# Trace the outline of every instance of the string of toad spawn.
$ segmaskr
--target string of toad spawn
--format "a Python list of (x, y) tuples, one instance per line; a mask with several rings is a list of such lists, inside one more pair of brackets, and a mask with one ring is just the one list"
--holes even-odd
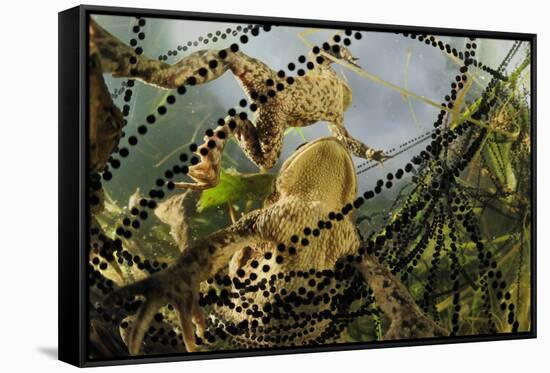
[[(329, 220), (328, 220), (322, 224), (320, 224), (324, 227), (319, 227), (319, 229), (326, 229), (324, 228), (330, 229), (331, 225), (332, 225), (331, 220), (335, 220), (337, 221), (341, 220), (341, 215), (345, 215), (351, 211), (354, 207), (359, 207), (362, 204), (361, 199), (359, 199), (355, 201), (359, 206), (355, 206), (350, 204), (345, 206), (341, 213), (339, 212), (332, 215), (333, 219), (329, 214)], [(298, 246), (298, 242), (303, 245), (307, 246), (308, 239), (307, 238), (303, 238), (300, 240), (296, 234), (296, 240), (293, 236), (292, 242), (293, 241), (294, 246)], [(428, 153), (430, 150), (423, 155), (421, 154), (425, 159), (427, 154), (428, 158), (429, 157)], [(368, 196), (372, 198), (370, 193), (365, 193), (365, 198)], [(377, 186), (379, 190), (381, 190), (381, 186)], [(375, 189), (375, 193), (377, 191), (376, 187)], [(409, 167), (410, 170), (413, 167)], [(454, 136), (454, 134), (450, 136)], [(404, 168), (407, 169), (407, 167)], [(312, 231), (315, 232), (315, 230)], [(462, 127), (457, 127), (460, 128)], [(151, 201), (147, 202), (148, 203)], [(303, 240), (305, 239), (306, 241)]]

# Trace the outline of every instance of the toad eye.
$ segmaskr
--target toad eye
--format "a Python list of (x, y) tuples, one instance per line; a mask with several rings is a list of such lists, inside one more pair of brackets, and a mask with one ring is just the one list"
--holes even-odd
[(298, 145), (298, 146), (295, 150), (295, 151), (299, 149), (308, 143), (307, 141), (305, 142), (301, 143), (303, 144)]

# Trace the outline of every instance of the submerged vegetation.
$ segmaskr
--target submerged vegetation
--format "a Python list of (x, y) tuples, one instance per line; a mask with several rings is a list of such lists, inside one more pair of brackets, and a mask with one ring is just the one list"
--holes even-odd
[[(443, 335), (464, 336), (531, 331), (532, 153), (530, 91), (530, 50), (527, 44), (516, 41), (495, 69), (475, 58), (476, 40), (464, 40), (465, 52), (460, 52), (433, 36), (404, 34), (409, 38), (435, 47), (448, 57), (452, 69), (459, 71), (442, 105), (412, 91), (409, 84), (410, 49), (406, 54), (403, 73), (403, 88), (347, 61), (334, 62), (383, 89), (399, 93), (417, 133), (428, 133), (404, 141), (400, 147), (386, 149), (390, 166), (384, 165), (382, 177), (369, 178), (369, 171), (379, 166), (374, 161), (361, 163), (355, 168), (360, 181), (367, 178), (367, 190), (360, 189), (357, 199), (328, 219), (334, 223), (350, 213), (361, 237), (360, 252), (340, 259), (332, 274), (344, 290), (343, 297), (329, 301), (331, 312), (322, 342), (350, 343), (425, 336), (404, 323), (409, 330), (394, 332), (398, 311), (388, 311), (388, 301), (374, 282), (370, 284), (361, 277), (362, 268), (348, 270), (349, 263), (373, 263), (403, 296), (411, 299), (416, 313), (413, 323), (433, 322)], [(160, 272), (174, 264), (186, 247), (212, 233), (230, 226), (248, 213), (269, 204), (277, 193), (274, 184), (278, 171), (265, 172), (258, 170), (243, 158), (236, 142), (229, 142), (222, 156), (219, 184), (203, 191), (174, 192), (175, 175), (184, 174), (192, 155), (181, 156), (207, 128), (213, 118), (194, 115), (198, 107), (214, 97), (204, 90), (192, 97), (197, 103), (187, 108), (185, 141), (168, 139), (169, 145), (163, 147), (140, 140), (141, 154), (132, 154), (152, 165), (151, 169), (132, 169), (132, 180), (116, 180), (116, 170), (121, 163), (114, 154), (103, 172), (93, 174), (90, 260), (89, 273), (90, 305), (90, 354), (92, 358), (118, 357), (128, 355), (128, 337), (145, 299), (138, 297), (112, 310), (103, 304), (104, 297), (115, 290)], [(238, 333), (217, 319), (216, 307), (230, 307), (226, 287), (236, 282), (228, 277), (224, 273), (201, 285), (201, 306), (212, 315), (205, 335), (196, 337), (201, 351), (257, 347), (258, 326), (244, 325)], [(172, 305), (164, 305), (153, 317), (144, 339), (142, 352), (146, 354), (182, 353), (186, 351), (181, 325)], [(427, 132), (413, 102), (419, 102), (438, 109), (434, 126)], [(149, 102), (148, 112), (164, 112), (174, 96), (164, 93)], [(300, 128), (288, 128), (284, 134), (286, 142), (314, 140)], [(179, 161), (156, 180), (154, 175), (179, 156)], [(250, 332), (257, 341), (249, 344), (235, 342)], [(168, 115), (162, 126), (170, 126), (179, 119)], [(304, 38), (313, 32), (304, 32), (299, 35), (309, 48), (316, 47)], [(145, 28), (145, 20), (137, 19), (138, 30)], [(135, 83), (131, 79), (124, 86), (132, 88)], [(166, 128), (152, 127), (162, 135)], [(229, 267), (242, 258), (232, 258)], [(122, 112), (128, 117), (130, 106)]]
[[(468, 139), (459, 139), (453, 146), (449, 146), (442, 157), (428, 162), (420, 172), (400, 205), (383, 209), (390, 216), (384, 228), (366, 229), (374, 241), (387, 239), (395, 228), (420, 200), (430, 201), (412, 214), (416, 215), (412, 231), (402, 232), (403, 228), (397, 228), (398, 245), (388, 246), (387, 242), (379, 249), (386, 262), (398, 273), (420, 306), (444, 327), (457, 335), (471, 335), (528, 331), (531, 327), (531, 245), (531, 137), (530, 98), (527, 87), (530, 56), (528, 54), (507, 81), (494, 84), (484, 96), (465, 109), (466, 114), (475, 112), (484, 100), (492, 100), (493, 104), (487, 116), (487, 125)], [(379, 214), (364, 207), (360, 220)], [(455, 129), (458, 121), (450, 119), (446, 125)], [(460, 159), (468, 152), (467, 163)], [(462, 97), (467, 96), (467, 85)]]

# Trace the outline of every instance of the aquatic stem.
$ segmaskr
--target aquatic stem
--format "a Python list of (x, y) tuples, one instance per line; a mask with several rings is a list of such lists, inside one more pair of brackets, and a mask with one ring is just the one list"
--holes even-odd
[[(455, 111), (451, 109), (423, 96), (417, 94), (392, 83), (386, 81), (362, 68), (353, 65), (347, 62), (337, 58), (321, 50), (320, 53), (323, 57), (328, 59), (354, 72), (360, 76), (368, 79), (374, 82), (399, 92), (403, 95), (408, 97), (409, 96), (436, 108), (452, 114)], [(472, 113), (468, 115), (467, 111), (460, 114), (459, 123), (466, 122), (470, 122), (482, 128), (490, 129), (494, 132), (501, 134), (507, 137), (515, 137), (518, 135), (507, 131), (493, 128), (484, 121), (478, 120), (471, 117)], [(300, 38), (309, 48), (313, 48), (314, 45), (299, 33)]]
[[(404, 86), (407, 91), (409, 88), (409, 70), (410, 60), (411, 62), (412, 51), (409, 49), (407, 52), (405, 64), (404, 69)], [(412, 105), (412, 101), (410, 100), (409, 96), (403, 96), (406, 101), (408, 105), (409, 111), (416, 126), (420, 130), (421, 126), (417, 118), (414, 110)]]
[(198, 131), (202, 126), (209, 118), (211, 114), (207, 114), (195, 128), (195, 130), (191, 140), (191, 142), (180, 145), (170, 152), (154, 165), (153, 167), (157, 168), (159, 167), (176, 154), (178, 153), (189, 146), (190, 144), (194, 142), (194, 138), (195, 138)]

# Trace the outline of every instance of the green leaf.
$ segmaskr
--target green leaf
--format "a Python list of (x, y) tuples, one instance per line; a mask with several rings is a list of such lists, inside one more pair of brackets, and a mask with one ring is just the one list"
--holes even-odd
[(198, 203), (197, 211), (202, 212), (207, 209), (239, 201), (257, 199), (264, 199), (272, 190), (272, 186), (276, 176), (269, 174), (242, 174), (233, 169), (222, 170), (220, 177), (220, 181), (216, 187), (203, 191)]

